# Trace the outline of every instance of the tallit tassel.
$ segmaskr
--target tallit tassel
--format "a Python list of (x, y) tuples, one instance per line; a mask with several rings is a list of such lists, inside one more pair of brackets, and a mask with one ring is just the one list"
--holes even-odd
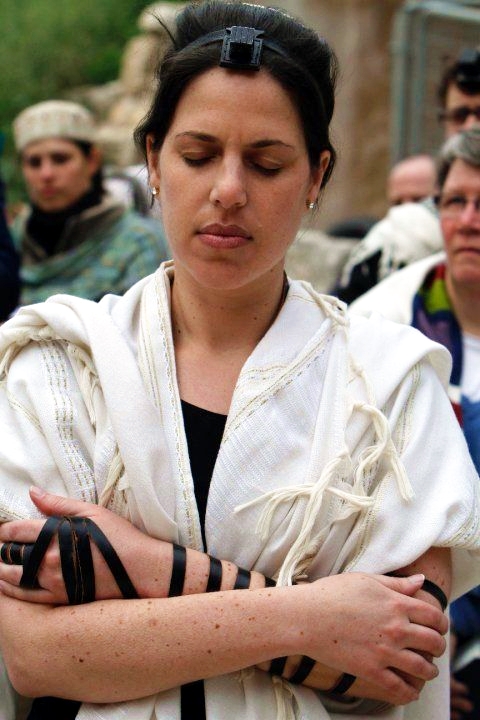
[(412, 487), (391, 437), (390, 429), (385, 415), (377, 408), (365, 403), (355, 405), (355, 409), (365, 412), (371, 417), (377, 440), (374, 444), (362, 451), (359, 462), (355, 471), (354, 489), (358, 491), (361, 487), (364, 493), (364, 480), (371, 470), (384, 458), (390, 465), (401, 495), (405, 501), (410, 501), (414, 496)]
[(308, 556), (316, 539), (314, 535), (314, 527), (320, 512), (324, 492), (338, 476), (339, 472), (345, 468), (345, 464), (350, 459), (343, 455), (327, 463), (318, 482), (311, 487), (309, 500), (304, 514), (302, 526), (296, 539), (288, 552), (280, 570), (277, 582), (278, 586), (291, 584), (303, 561), (302, 572), (305, 568), (305, 560)]
[(105, 485), (100, 496), (99, 501), (99, 506), (107, 507), (111, 499), (115, 486), (120, 479), (124, 471), (124, 465), (117, 446), (115, 454), (109, 469)]
[[(330, 487), (325, 490), (337, 496), (353, 507), (351, 507), (351, 511), (355, 512), (369, 508), (374, 503), (374, 499), (365, 495), (357, 495), (339, 488)], [(347, 517), (342, 514), (342, 518)]]
[[(377, 436), (380, 440), (380, 444), (372, 447), (378, 447), (380, 450), (379, 456), (382, 455), (389, 461), (401, 495), (404, 500), (408, 502), (414, 498), (414, 492), (396, 448), (392, 440), (390, 430), (387, 419), (384, 415), (376, 406), (375, 394), (371, 383), (362, 367), (351, 358), (350, 359), (351, 368), (353, 373), (361, 378), (364, 384), (367, 394), (368, 400), (368, 404), (354, 406), (369, 413), (372, 418)], [(369, 467), (371, 468), (373, 463), (378, 461), (379, 457), (374, 461), (372, 456), (368, 457), (368, 448), (363, 465), (358, 467), (356, 481), (360, 481), (361, 474)], [(379, 454), (376, 450), (374, 454)]]
[(273, 685), (277, 707), (277, 720), (296, 720), (292, 699), (293, 699), (293, 694), (290, 686), (282, 677), (272, 676)]
[(80, 390), (88, 412), (90, 421), (94, 429), (96, 428), (96, 418), (93, 400), (94, 391), (99, 384), (98, 378), (90, 356), (78, 347), (67, 342), (67, 352), (71, 358), (76, 364), (79, 370), (77, 376)]
[(306, 484), (302, 485), (288, 486), (277, 490), (273, 490), (239, 506), (235, 507), (234, 512), (237, 513), (262, 502), (266, 503), (256, 526), (255, 532), (262, 540), (266, 540), (269, 536), (271, 524), (274, 515), (279, 506), (284, 503), (290, 503), (302, 497), (309, 498), (315, 486), (314, 484)]

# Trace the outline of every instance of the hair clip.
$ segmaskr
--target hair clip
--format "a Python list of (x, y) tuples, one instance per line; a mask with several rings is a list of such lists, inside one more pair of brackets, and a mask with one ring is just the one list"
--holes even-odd
[(228, 67), (235, 67), (239, 69), (252, 69), (259, 70), (262, 50), (263, 41), (261, 37), (263, 34), (263, 30), (258, 30), (254, 28), (239, 26), (226, 27), (219, 66)]

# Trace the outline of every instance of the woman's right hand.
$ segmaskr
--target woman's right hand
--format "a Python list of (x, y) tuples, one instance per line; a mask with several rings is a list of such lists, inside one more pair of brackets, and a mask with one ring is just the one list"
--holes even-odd
[[(358, 677), (349, 694), (387, 701), (393, 704), (404, 704), (417, 699), (425, 682), (436, 677), (438, 670), (431, 659), (442, 655), (446, 646), (444, 635), (448, 628), (448, 620), (440, 610), (428, 602), (411, 597), (421, 588), (424, 577), (419, 575), (402, 578), (356, 573), (347, 573), (321, 579), (309, 585), (302, 586), (303, 592), (311, 596), (303, 606), (305, 615), (306, 639), (305, 653), (330, 669), (337, 669), (338, 673), (347, 672)], [(329, 689), (324, 685), (320, 689)]]
[[(93, 504), (32, 489), (31, 497), (41, 512), (48, 516), (88, 517), (102, 530), (116, 551), (139, 596), (144, 597), (161, 597), (167, 595), (170, 577), (171, 544), (151, 538), (136, 528), (132, 523), (103, 507)], [(19, 586), (23, 570), (22, 565), (0, 563), (1, 590), (6, 595), (24, 601), (55, 605), (68, 604), (62, 572), (58, 540), (55, 536), (49, 546), (42, 561), (38, 575), (39, 589), (25, 589)], [(104, 559), (95, 544), (90, 542), (95, 576), (95, 596), (96, 600), (109, 599), (120, 599), (122, 595)], [(13, 542), (34, 544), (46, 520), (28, 519), (8, 522), (0, 526), (0, 543)]]

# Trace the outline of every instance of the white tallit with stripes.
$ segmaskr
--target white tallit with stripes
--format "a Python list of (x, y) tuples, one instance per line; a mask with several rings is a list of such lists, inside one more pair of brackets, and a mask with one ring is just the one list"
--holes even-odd
[[(433, 545), (454, 547), (456, 595), (480, 582), (478, 480), (442, 386), (449, 380), (449, 359), (446, 351), (411, 329), (377, 319), (347, 318), (343, 306), (334, 299), (316, 294), (308, 284), (292, 282), (282, 311), (245, 364), (238, 379), (211, 484), (206, 520), (208, 552), (273, 576), (283, 584), (304, 573), (310, 578), (351, 570), (386, 572), (410, 563)], [(98, 304), (62, 295), (22, 310), (0, 331), (0, 520), (35, 515), (27, 493), (31, 483), (81, 499), (100, 502), (125, 515), (149, 534), (203, 549), (177, 385), (169, 309), (171, 265), (167, 264), (120, 298), (108, 296)], [(205, 681), (207, 720), (289, 720), (325, 720), (338, 714), (312, 691), (277, 680), (260, 671), (251, 669)], [(79, 720), (180, 720), (178, 688), (143, 700), (110, 705), (82, 705)], [(382, 718), (448, 719), (448, 670), (444, 661), (440, 678), (429, 684), (414, 707), (393, 709)]]

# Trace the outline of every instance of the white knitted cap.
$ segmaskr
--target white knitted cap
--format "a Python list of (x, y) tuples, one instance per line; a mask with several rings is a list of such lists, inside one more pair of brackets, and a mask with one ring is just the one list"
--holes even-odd
[(60, 100), (50, 100), (28, 107), (17, 116), (13, 123), (14, 140), (16, 148), (20, 152), (30, 143), (36, 141), (54, 137), (64, 138), (92, 143), (95, 135), (93, 115), (86, 109), (76, 103)]

